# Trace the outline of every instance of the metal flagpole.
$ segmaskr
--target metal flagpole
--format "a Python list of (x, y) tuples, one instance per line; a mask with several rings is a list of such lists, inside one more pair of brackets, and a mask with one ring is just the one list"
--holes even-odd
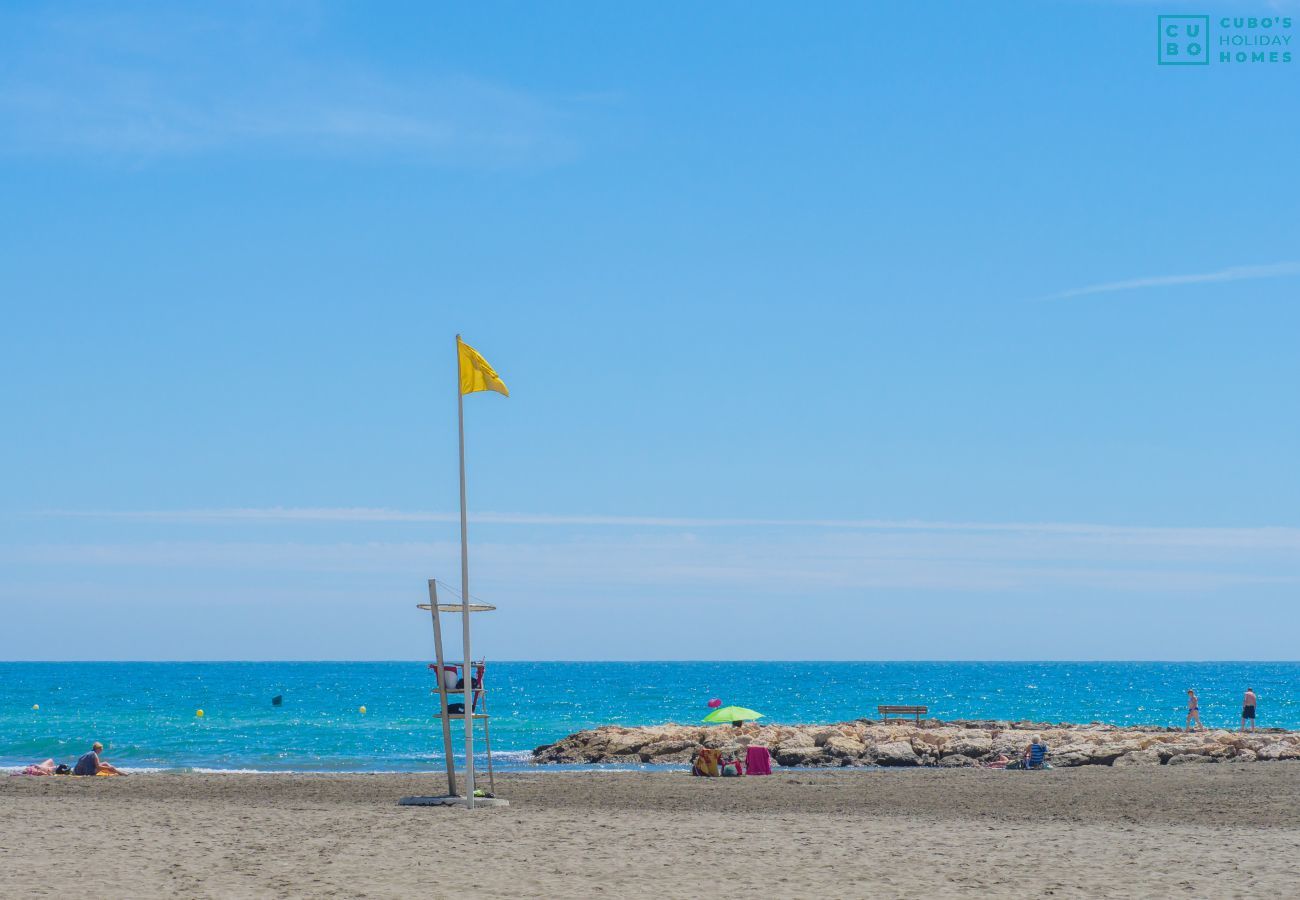
[(465, 741), (466, 767), (466, 807), (474, 809), (475, 774), (473, 746), (473, 673), (470, 631), (470, 602), (467, 535), (467, 502), (463, 402), (463, 394), (460, 381), (461, 336), (457, 334), (456, 341), (458, 416), (460, 477), (461, 584), (463, 628), (463, 668)]
[(438, 688), (440, 697), (441, 724), (444, 743), (448, 784), (448, 794), (452, 796), (456, 794), (455, 772), (450, 720), (448, 716), (448, 703), (447, 690), (443, 675), (445, 668), (436, 583), (436, 579), (428, 579), (428, 588), (435, 643)]

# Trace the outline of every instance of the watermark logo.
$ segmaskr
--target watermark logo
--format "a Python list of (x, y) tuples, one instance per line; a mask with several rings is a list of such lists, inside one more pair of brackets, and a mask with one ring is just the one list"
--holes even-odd
[(1213, 62), (1220, 65), (1291, 64), (1293, 57), (1293, 23), (1290, 17), (1268, 16), (1219, 16), (1178, 14), (1158, 16), (1158, 64), (1173, 66), (1208, 66)]
[(1209, 65), (1209, 15), (1159, 15), (1158, 20), (1159, 41), (1158, 65)]

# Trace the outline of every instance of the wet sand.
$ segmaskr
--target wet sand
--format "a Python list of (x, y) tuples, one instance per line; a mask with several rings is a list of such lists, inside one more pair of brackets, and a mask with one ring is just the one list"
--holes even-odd
[(1030, 773), (968, 770), (783, 771), (769, 778), (697, 779), (670, 773), (526, 773), (498, 777), (498, 793), (512, 801), (511, 808), (474, 811), (396, 806), (399, 796), (440, 791), (437, 775), (139, 775), (124, 779), (0, 778), (0, 895), (128, 897), (690, 897), (755, 894), (783, 897), (1202, 897), (1297, 896), (1300, 888), (1300, 762), (1129, 768), (1090, 767)]

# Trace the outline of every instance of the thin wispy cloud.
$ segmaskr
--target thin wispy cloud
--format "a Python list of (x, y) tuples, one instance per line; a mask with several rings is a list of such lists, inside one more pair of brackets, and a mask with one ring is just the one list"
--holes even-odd
[(0, 28), (23, 35), (22, 52), (10, 55), (0, 76), (0, 153), (78, 153), (131, 161), (248, 149), (291, 156), (347, 155), (453, 165), (542, 165), (570, 159), (579, 151), (570, 127), (579, 98), (545, 97), (471, 75), (405, 70), (360, 57), (339, 58), (318, 52), (310, 17), (271, 15), (252, 7), (224, 12), (215, 8), (174, 7), (145, 12), (124, 10), (66, 16), (36, 8), (29, 14), (0, 16)]
[(1163, 287), (1229, 282), (1300, 275), (1300, 262), (1281, 262), (1276, 264), (1231, 267), (1207, 273), (1155, 276), (1097, 284), (1060, 292), (1043, 299), (1054, 300)]
[[(772, 517), (719, 517), (602, 515), (501, 512), (473, 512), (470, 521), (484, 525), (596, 528), (703, 529), (803, 529), (894, 532), (944, 532), (978, 534), (1013, 534), (1070, 536), (1081, 540), (1143, 545), (1300, 548), (1300, 528), (1280, 526), (1231, 527), (1193, 526), (1139, 526), (1062, 522), (984, 522), (901, 519), (803, 519)], [(366, 507), (251, 507), (169, 510), (43, 510), (34, 514), (43, 517), (95, 519), (177, 524), (300, 523), (337, 524), (443, 524), (459, 522), (458, 512), (411, 511)]]
[[(1228, 11), (1241, 12), (1249, 10), (1257, 13), (1261, 11), (1281, 12), (1300, 9), (1300, 0), (1219, 0), (1214, 7), (1214, 12)], [(1166, 0), (1089, 0), (1099, 5), (1114, 6), (1130, 6), (1159, 7), (1161, 12), (1169, 8)]]
[[(472, 547), (480, 594), (575, 590), (606, 592), (611, 598), (640, 595), (643, 591), (796, 593), (888, 589), (970, 592), (1034, 590), (1073, 587), (1125, 590), (1211, 590), (1239, 585), (1300, 584), (1300, 541), (1289, 545), (1133, 543), (1057, 533), (886, 532), (833, 532), (821, 534), (796, 531), (781, 534), (687, 533), (615, 533), (537, 540), (480, 540)], [(176, 540), (118, 541), (0, 545), (0, 562), (12, 571), (179, 570), (202, 574), (225, 572), (255, 582), (293, 572), (312, 579), (331, 574), (403, 579), (418, 583), (430, 574), (456, 572), (460, 549), (456, 540), (352, 542)]]

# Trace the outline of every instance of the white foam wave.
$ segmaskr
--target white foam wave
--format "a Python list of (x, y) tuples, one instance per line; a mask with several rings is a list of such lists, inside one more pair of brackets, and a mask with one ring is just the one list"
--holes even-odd
[[(498, 751), (493, 753), (494, 759), (499, 759), (508, 762), (527, 762), (532, 760), (534, 754), (529, 750), (518, 750), (514, 751)], [(476, 753), (476, 762), (478, 757)]]

